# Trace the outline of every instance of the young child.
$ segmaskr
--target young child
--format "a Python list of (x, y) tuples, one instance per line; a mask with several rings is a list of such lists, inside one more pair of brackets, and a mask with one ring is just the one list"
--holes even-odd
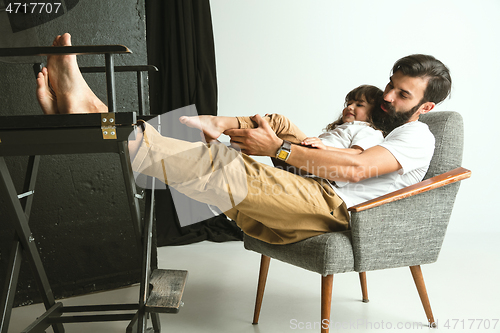
[[(307, 137), (299, 128), (283, 115), (277, 114), (267, 115), (263, 117), (269, 124), (278, 137), (296, 144), (301, 144), (320, 149), (335, 150), (341, 149), (347, 153), (358, 154), (365, 150), (382, 142), (383, 138), (382, 132), (374, 128), (371, 122), (371, 113), (374, 107), (378, 107), (383, 93), (379, 88), (369, 85), (363, 85), (354, 89), (347, 94), (345, 100), (345, 106), (339, 119), (327, 126), (324, 133), (316, 137)], [(190, 127), (202, 129), (208, 142), (217, 139), (225, 130), (239, 128), (244, 129), (257, 127), (250, 117), (201, 116), (197, 117), (180, 116), (180, 122)]]
[(320, 149), (334, 150), (340, 148), (345, 152), (357, 154), (365, 150), (382, 142), (384, 137), (382, 132), (376, 129), (372, 124), (371, 115), (374, 108), (378, 107), (383, 93), (379, 88), (369, 85), (363, 85), (354, 89), (347, 94), (345, 100), (345, 106), (340, 117), (334, 122), (328, 125), (323, 133), (317, 138), (313, 137), (304, 139), (302, 143)]

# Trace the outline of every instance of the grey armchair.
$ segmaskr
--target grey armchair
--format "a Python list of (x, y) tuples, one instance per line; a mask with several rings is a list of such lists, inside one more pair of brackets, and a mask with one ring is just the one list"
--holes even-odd
[(270, 261), (271, 257), (321, 274), (321, 333), (328, 332), (330, 319), (330, 309), (334, 274), (354, 271), (359, 272), (363, 297), (363, 301), (367, 302), (366, 271), (409, 266), (430, 325), (434, 327), (434, 321), (421, 271), (420, 265), (432, 263), (437, 260), (459, 186), (460, 180), (470, 177), (470, 171), (460, 167), (462, 159), (463, 143), (463, 126), (462, 117), (456, 112), (432, 112), (420, 117), (421, 121), (427, 123), (436, 139), (436, 149), (424, 181), (414, 185), (350, 208), (351, 215), (350, 230), (343, 232), (327, 233), (288, 245), (272, 245), (245, 235), (244, 242), (245, 248), (262, 254), (260, 271), (253, 323), (257, 325)]

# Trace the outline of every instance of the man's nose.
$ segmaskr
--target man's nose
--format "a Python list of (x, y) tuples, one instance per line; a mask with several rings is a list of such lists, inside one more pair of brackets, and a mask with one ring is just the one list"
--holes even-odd
[(395, 91), (392, 90), (388, 91), (388, 92), (384, 94), (383, 99), (388, 102), (392, 103), (394, 100), (394, 92)]

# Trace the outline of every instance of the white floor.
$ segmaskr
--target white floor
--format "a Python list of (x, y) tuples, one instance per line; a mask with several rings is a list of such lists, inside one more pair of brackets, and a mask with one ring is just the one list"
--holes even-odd
[[(184, 333), (205, 332), (221, 333), (225, 332), (264, 333), (289, 332), (319, 332), (320, 310), (320, 278), (318, 274), (272, 260), (259, 325), (251, 325), (260, 257), (254, 252), (245, 251), (241, 242), (217, 243), (205, 242), (186, 246), (159, 248), (159, 268), (184, 269), (190, 271), (184, 297), (185, 305), (178, 314), (161, 314), (162, 332), (180, 332)], [(500, 244), (498, 234), (473, 234), (469, 235), (448, 233), (439, 259), (436, 263), (422, 267), (432, 307), (440, 332), (500, 332), (500, 290), (498, 281), (500, 276), (499, 260)], [(367, 272), (370, 303), (362, 303), (357, 272), (335, 275), (332, 308), (332, 331), (343, 332), (375, 332), (391, 330), (417, 332), (426, 332), (432, 330), (424, 326), (426, 318), (408, 268)], [(138, 295), (138, 286), (63, 300), (64, 305), (76, 305), (121, 302), (136, 302)], [(14, 309), (9, 332), (19, 332), (44, 311), (40, 304)], [(122, 322), (108, 323), (72, 324), (65, 325), (67, 333), (88, 332), (124, 332), (128, 323)]]

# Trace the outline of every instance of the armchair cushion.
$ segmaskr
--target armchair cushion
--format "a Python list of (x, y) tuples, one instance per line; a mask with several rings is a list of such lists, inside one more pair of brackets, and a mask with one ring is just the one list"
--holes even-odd
[(246, 249), (254, 251), (278, 260), (292, 264), (299, 267), (325, 275), (354, 271), (354, 259), (350, 231), (323, 234), (296, 243), (284, 245), (272, 245), (253, 238), (247, 235), (244, 236), (244, 245)]

